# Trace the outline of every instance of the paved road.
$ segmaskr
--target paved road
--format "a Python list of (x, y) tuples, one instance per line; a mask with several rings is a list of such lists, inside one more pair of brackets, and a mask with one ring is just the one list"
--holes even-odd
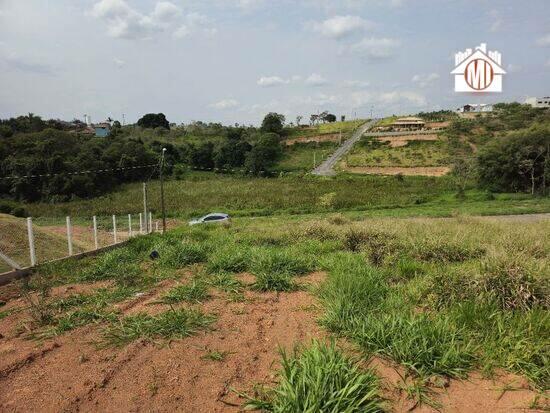
[(348, 152), (357, 141), (361, 138), (364, 133), (375, 125), (378, 121), (378, 119), (374, 119), (360, 126), (349, 139), (348, 139), (329, 157), (313, 170), (313, 175), (328, 176), (332, 176), (336, 174), (333, 168), (340, 158)]

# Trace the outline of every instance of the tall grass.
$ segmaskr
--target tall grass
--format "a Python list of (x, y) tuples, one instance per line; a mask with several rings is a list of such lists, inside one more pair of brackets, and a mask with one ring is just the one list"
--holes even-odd
[(276, 413), (290, 412), (303, 413), (325, 412), (329, 413), (354, 412), (378, 412), (382, 410), (378, 386), (378, 380), (372, 370), (363, 370), (358, 367), (355, 362), (338, 350), (333, 341), (330, 345), (315, 341), (308, 347), (296, 348), (291, 355), (281, 350), (281, 369), (279, 375), (279, 384), (268, 392), (265, 399), (249, 400), (248, 407)]

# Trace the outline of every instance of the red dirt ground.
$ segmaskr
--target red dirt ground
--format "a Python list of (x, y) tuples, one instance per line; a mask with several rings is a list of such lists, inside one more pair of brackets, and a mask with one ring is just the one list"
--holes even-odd
[[(11, 289), (9, 302), (1, 310), (18, 310), (0, 321), (0, 412), (102, 411), (215, 412), (239, 412), (245, 400), (232, 390), (253, 394), (255, 385), (275, 385), (279, 346), (289, 350), (298, 342), (307, 342), (312, 338), (327, 338), (316, 322), (319, 312), (315, 297), (306, 290), (289, 293), (261, 293), (246, 290), (244, 302), (230, 302), (223, 293), (211, 290), (212, 298), (200, 306), (204, 311), (218, 314), (214, 329), (186, 339), (155, 343), (138, 340), (122, 348), (101, 348), (97, 346), (102, 326), (88, 325), (58, 337), (41, 342), (25, 339), (19, 328), (28, 318), (23, 301), (14, 297)], [(494, 382), (474, 374), (469, 381), (450, 381), (445, 389), (436, 389), (436, 399), (443, 405), (442, 412), (491, 412), (526, 411), (536, 394), (527, 389), (526, 381), (508, 374)], [(374, 359), (370, 364), (382, 378), (383, 394), (389, 401), (387, 405), (391, 411), (402, 412), (408, 411), (431, 412), (436, 411), (427, 405), (418, 406), (400, 390), (402, 370), (385, 361)], [(116, 305), (125, 315), (142, 311), (154, 313), (166, 310), (167, 306), (154, 303), (162, 293), (178, 282), (168, 279), (146, 293)], [(65, 296), (106, 286), (106, 282), (93, 284), (57, 287), (52, 292), (52, 296)], [(325, 274), (315, 273), (299, 279), (303, 283), (315, 285), (321, 282)], [(223, 362), (204, 359), (208, 351), (228, 352)], [(514, 380), (519, 390), (502, 393), (502, 388)], [(245, 283), (253, 282), (251, 275), (243, 274), (238, 277)]]

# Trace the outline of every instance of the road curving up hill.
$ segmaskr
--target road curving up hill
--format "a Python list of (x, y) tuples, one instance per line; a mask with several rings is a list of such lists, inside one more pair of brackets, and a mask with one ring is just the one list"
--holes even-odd
[(372, 128), (378, 121), (378, 119), (374, 119), (362, 125), (353, 133), (351, 137), (344, 142), (334, 153), (313, 170), (313, 175), (327, 176), (331, 176), (337, 173), (333, 170), (334, 166), (353, 146), (362, 136), (365, 132)]

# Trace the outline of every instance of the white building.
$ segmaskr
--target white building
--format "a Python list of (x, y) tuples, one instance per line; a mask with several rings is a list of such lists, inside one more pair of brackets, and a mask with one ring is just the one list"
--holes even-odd
[(550, 108), (550, 97), (545, 97), (540, 98), (532, 97), (528, 98), (525, 100), (525, 104), (528, 104), (535, 108)]
[(492, 112), (493, 110), (493, 105), (491, 104), (483, 104), (479, 103), (477, 104), (467, 104), (457, 109), (458, 114), (459, 113), (481, 113)]

